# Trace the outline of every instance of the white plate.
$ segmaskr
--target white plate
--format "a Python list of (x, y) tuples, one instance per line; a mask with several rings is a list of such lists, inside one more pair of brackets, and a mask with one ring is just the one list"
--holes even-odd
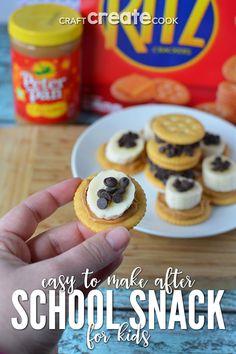
[[(96, 151), (101, 144), (107, 141), (117, 130), (124, 129), (128, 129), (136, 131), (140, 131), (144, 126), (153, 116), (161, 114), (176, 113), (188, 114), (193, 116), (203, 123), (207, 131), (218, 134), (230, 145), (232, 158), (236, 159), (236, 128), (231, 124), (210, 114), (193, 109), (179, 106), (150, 104), (152, 105), (142, 105), (129, 108), (108, 115), (89, 127), (78, 139), (73, 149), (71, 163), (73, 176), (84, 178), (94, 173), (98, 172), (101, 168), (96, 160)], [(147, 196), (147, 211), (145, 216), (136, 229), (140, 231), (154, 235), (177, 238), (194, 238), (211, 236), (229, 231), (236, 228), (236, 204), (230, 206), (214, 208), (211, 218), (205, 222), (199, 225), (187, 227), (181, 227), (172, 225), (165, 222), (159, 218), (155, 211), (155, 202), (157, 194), (156, 189), (147, 182), (143, 174), (140, 174), (135, 177), (139, 183), (143, 186)]]

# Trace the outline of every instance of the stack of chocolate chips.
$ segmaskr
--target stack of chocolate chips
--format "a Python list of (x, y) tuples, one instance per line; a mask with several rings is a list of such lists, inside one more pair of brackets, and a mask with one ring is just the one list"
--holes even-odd
[(131, 132), (129, 132), (125, 134), (119, 139), (118, 143), (120, 147), (131, 148), (136, 146), (136, 140), (139, 139), (139, 135), (130, 131)]
[(193, 181), (186, 179), (181, 179), (177, 178), (173, 184), (173, 185), (176, 189), (177, 191), (182, 192), (186, 192), (190, 190), (194, 187), (195, 184), (194, 181)]
[(105, 188), (103, 189), (98, 190), (97, 195), (98, 196), (97, 205), (99, 209), (106, 209), (108, 206), (110, 202), (118, 203), (122, 203), (124, 195), (128, 186), (130, 182), (129, 178), (125, 177), (123, 177), (118, 181), (116, 178), (112, 177), (108, 177), (103, 181)]
[(170, 144), (164, 141), (157, 136), (155, 138), (157, 143), (162, 145), (159, 148), (159, 152), (166, 154), (167, 157), (171, 158), (177, 156), (185, 155), (189, 156), (193, 156), (194, 152), (195, 149), (200, 146), (199, 142), (197, 143), (192, 144), (188, 145), (178, 145)]
[(156, 178), (163, 182), (165, 184), (167, 183), (168, 179), (172, 176), (176, 176), (183, 177), (191, 179), (195, 179), (197, 175), (197, 172), (191, 169), (180, 172), (175, 171), (162, 168), (160, 166), (156, 165), (150, 160), (149, 161), (150, 169)]
[(217, 135), (210, 133), (207, 132), (204, 137), (203, 140), (204, 144), (208, 146), (211, 145), (219, 145), (221, 143), (221, 139), (219, 135)]
[(214, 161), (211, 163), (213, 167), (213, 169), (214, 171), (223, 172), (229, 169), (231, 165), (230, 161), (226, 160), (223, 160), (222, 157), (218, 156), (220, 157), (216, 157)]

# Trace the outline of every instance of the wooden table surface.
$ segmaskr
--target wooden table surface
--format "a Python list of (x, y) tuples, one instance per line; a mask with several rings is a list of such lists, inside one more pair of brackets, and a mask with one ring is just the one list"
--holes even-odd
[[(14, 136), (14, 131), (0, 129), (2, 157), (0, 161), (1, 185), (1, 198), (0, 213), (3, 213), (27, 195), (59, 180), (69, 177), (71, 173), (69, 159), (65, 160), (60, 153), (63, 149), (63, 144), (67, 137), (67, 133), (70, 127), (64, 127), (64, 133), (59, 138), (48, 141), (47, 134), (48, 130), (56, 131), (58, 127), (48, 128), (42, 128), (41, 132), (29, 131), (25, 126), (14, 142), (7, 149), (2, 141)], [(153, 261), (156, 267), (155, 272), (159, 275), (167, 266), (180, 264), (186, 257), (191, 268), (185, 270), (195, 276), (197, 267), (201, 260), (204, 265), (197, 275), (198, 283), (207, 288), (223, 284), (223, 288), (228, 287), (235, 287), (234, 267), (235, 262), (234, 235), (230, 234), (204, 240), (204, 246), (201, 240), (170, 240), (155, 238), (155, 242), (160, 246), (154, 252), (150, 242), (154, 237), (137, 234), (133, 239), (130, 247), (127, 252), (126, 263), (120, 268), (119, 273), (124, 275), (135, 259), (145, 268), (146, 275), (151, 276), (148, 272)], [(173, 331), (165, 331), (155, 330), (152, 334), (151, 344), (147, 350), (127, 342), (117, 344), (114, 340), (105, 345), (98, 345), (93, 353), (98, 354), (117, 353), (115, 352), (141, 354), (145, 353), (176, 354), (181, 354), (185, 352), (189, 354), (236, 354), (236, 290), (226, 291), (223, 300), (223, 310), (226, 327), (225, 331), (218, 330), (210, 331), (205, 327), (198, 332), (192, 330), (182, 331), (177, 328)], [(11, 89), (9, 41), (7, 34), (6, 26), (0, 26), (0, 109), (0, 125), (15, 125)], [(86, 325), (82, 331), (74, 331), (67, 328), (60, 342), (59, 350), (60, 354), (90, 353), (85, 344), (86, 330)], [(129, 291), (125, 290), (115, 291), (114, 321), (121, 323), (133, 314), (129, 304)], [(48, 218), (39, 228), (44, 229), (74, 217), (71, 212), (71, 204), (56, 213), (56, 217)], [(140, 241), (145, 241), (149, 246), (148, 251), (150, 256), (143, 265), (143, 249)], [(73, 141), (84, 128), (78, 127), (69, 143), (72, 148)], [(94, 122), (94, 116), (84, 114), (81, 121)], [(207, 314), (206, 307), (198, 307), (199, 314)], [(43, 142), (45, 150), (40, 152), (37, 140)], [(58, 154), (50, 159), (46, 154), (49, 150)], [(215, 257), (209, 261), (209, 255), (214, 251)], [(14, 158), (16, 150), (20, 151), (18, 158)], [(36, 140), (30, 138), (30, 134), (37, 136)], [(222, 242), (226, 242), (224, 247), (221, 251)], [(21, 138), (25, 144), (19, 145)], [(42, 168), (45, 161), (49, 163)], [(30, 148), (26, 147), (29, 142)]]

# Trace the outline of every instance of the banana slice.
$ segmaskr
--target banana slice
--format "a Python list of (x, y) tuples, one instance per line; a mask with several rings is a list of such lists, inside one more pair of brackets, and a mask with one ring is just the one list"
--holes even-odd
[(210, 189), (217, 192), (228, 192), (236, 190), (236, 163), (231, 159), (225, 156), (217, 156), (213, 155), (204, 159), (202, 167), (203, 169), (203, 180), (205, 185)]
[(144, 139), (140, 137), (137, 133), (133, 133), (128, 131), (119, 131), (111, 138), (106, 147), (106, 158), (113, 163), (122, 164), (130, 163), (137, 159), (140, 156), (144, 149), (145, 144)]
[(202, 196), (202, 192), (203, 190), (201, 184), (196, 181), (182, 177), (177, 177), (173, 176), (168, 179), (166, 186), (165, 195), (166, 202), (168, 206), (172, 209), (183, 210), (192, 209), (200, 203)]
[(202, 140), (201, 145), (201, 147), (203, 152), (203, 156), (206, 157), (208, 157), (214, 155), (223, 155), (226, 146), (224, 142), (222, 141), (217, 145), (206, 145)]
[[(89, 208), (97, 218), (101, 219), (110, 220), (116, 219), (123, 215), (133, 202), (135, 197), (135, 187), (130, 178), (124, 173), (113, 170), (108, 170), (101, 172), (93, 178), (89, 185), (87, 193), (87, 203)], [(122, 195), (121, 200), (114, 202), (114, 194), (113, 195), (113, 200), (110, 192), (110, 198), (108, 198), (112, 200), (107, 200), (107, 207), (106, 204), (105, 198), (101, 198), (98, 196), (98, 192), (102, 190), (110, 190), (104, 182), (107, 178), (112, 178), (114, 183), (114, 179), (116, 179), (118, 185), (109, 188), (113, 190), (113, 194), (115, 189), (121, 189), (121, 179), (126, 178), (126, 184), (125, 191)], [(104, 199), (99, 201), (104, 202), (106, 207), (103, 205), (98, 206), (99, 202), (98, 201), (100, 199)]]
[(148, 121), (145, 126), (143, 132), (144, 139), (147, 141), (153, 139), (155, 139), (155, 135), (152, 129), (152, 124), (154, 120), (153, 118), (152, 120)]

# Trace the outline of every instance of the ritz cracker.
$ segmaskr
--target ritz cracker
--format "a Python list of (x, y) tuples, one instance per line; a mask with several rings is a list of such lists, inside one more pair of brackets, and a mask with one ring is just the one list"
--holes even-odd
[(148, 12), (153, 19), (164, 18), (178, 18), (177, 23), (149, 24), (133, 23), (129, 24), (121, 23), (114, 25), (105, 20), (103, 24), (93, 25), (86, 22), (83, 43), (83, 100), (82, 104), (84, 109), (104, 113), (111, 112), (135, 104), (154, 102), (197, 106), (197, 108), (221, 115), (225, 118), (236, 122), (236, 48), (232, 41), (236, 34), (236, 29), (234, 18), (236, 11), (236, 1), (228, 0), (226, 5), (224, 0), (92, 0), (88, 1), (82, 0), (80, 10), (85, 18), (92, 12), (119, 13), (137, 11), (141, 13)]
[(37, 123), (58, 123), (67, 122), (73, 119), (78, 112), (80, 79), (80, 39), (82, 31), (82, 25), (63, 26), (59, 22), (60, 16), (79, 16), (76, 11), (68, 7), (56, 4), (40, 4), (36, 5), (26, 6), (17, 10), (11, 15), (9, 23), (9, 31), (11, 38), (12, 49), (13, 85), (16, 117), (22, 121)]

